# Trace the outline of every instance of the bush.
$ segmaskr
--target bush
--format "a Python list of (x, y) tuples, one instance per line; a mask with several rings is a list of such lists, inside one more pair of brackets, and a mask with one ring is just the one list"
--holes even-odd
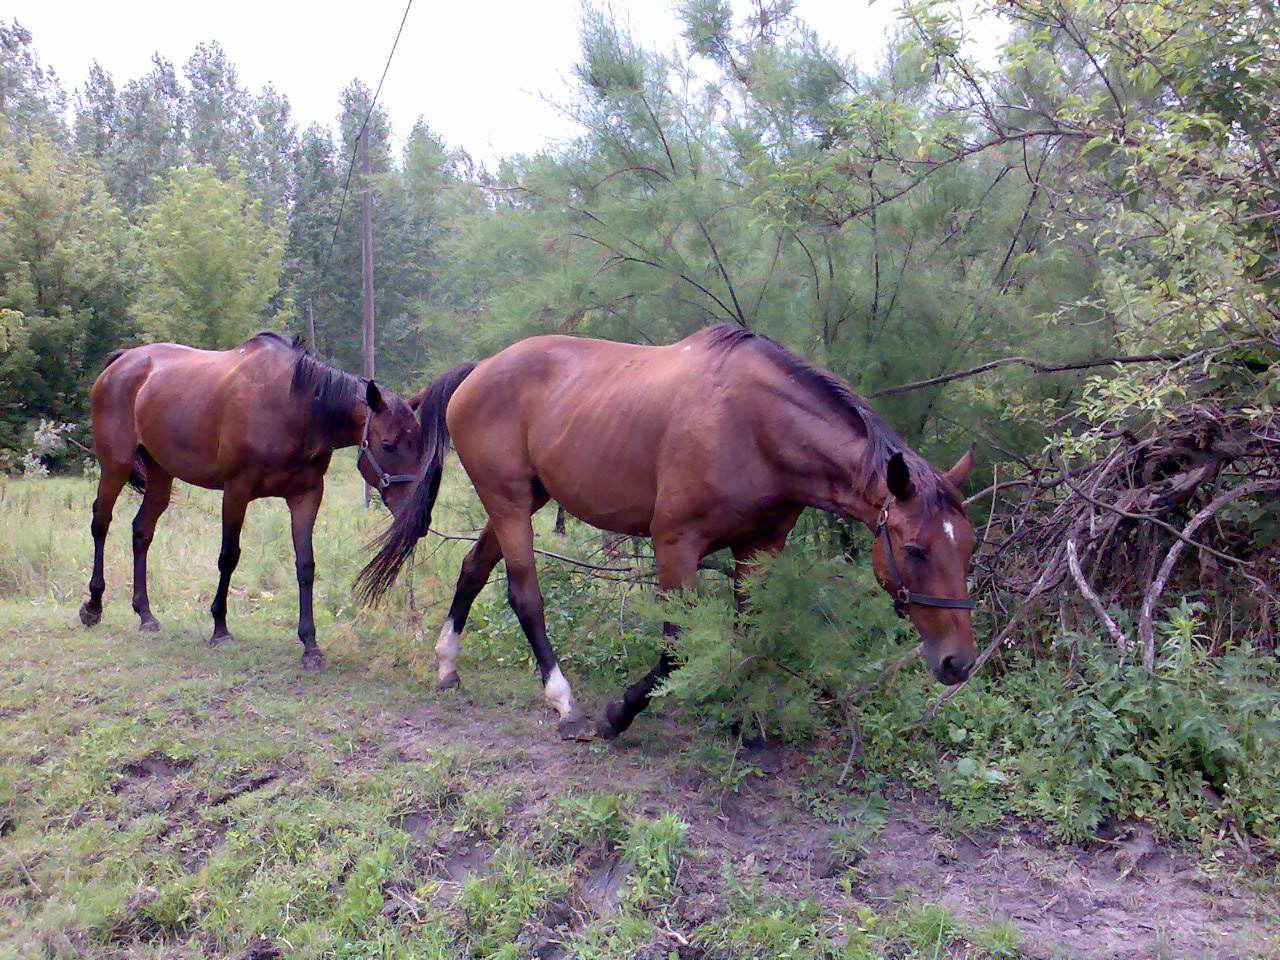
[(860, 770), (880, 780), (891, 775), (937, 789), (953, 816), (968, 825), (993, 824), (1011, 813), (1043, 819), (1051, 835), (1066, 842), (1086, 839), (1108, 818), (1145, 821), (1171, 837), (1213, 839), (1230, 820), (1280, 853), (1280, 664), (1243, 643), (1213, 655), (1199, 637), (1200, 607), (1185, 603), (1166, 612), (1160, 658), (1153, 672), (1118, 661), (1110, 640), (1073, 636), (1070, 663), (1009, 652), (998, 677), (988, 669), (925, 721), (927, 706), (942, 691), (916, 663), (896, 670), (912, 637), (876, 586), (866, 565), (813, 557), (796, 549), (783, 554), (751, 588), (748, 610), (735, 623), (720, 597), (666, 602), (665, 614), (682, 626), (678, 648), (687, 661), (662, 691), (683, 700), (707, 722), (799, 738), (832, 728), (860, 746)]
[(696, 705), (699, 711), (721, 723), (738, 727), (756, 724), (765, 732), (793, 739), (809, 736), (826, 723), (845, 721), (856, 706), (847, 699), (848, 692), (873, 681), (903, 655), (913, 641), (906, 622), (897, 618), (866, 564), (816, 556), (803, 549), (788, 550), (754, 577), (744, 613), (735, 619), (724, 597), (666, 600), (664, 614), (681, 627), (677, 650), (686, 662), (662, 690)]

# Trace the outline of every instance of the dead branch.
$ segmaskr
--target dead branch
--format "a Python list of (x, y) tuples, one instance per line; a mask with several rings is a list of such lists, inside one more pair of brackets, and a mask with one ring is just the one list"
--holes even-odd
[(1133, 356), (1122, 356), (1059, 364), (1046, 364), (1029, 358), (1013, 357), (992, 361), (964, 370), (880, 390), (866, 394), (868, 400), (943, 384), (959, 379), (970, 377), (1006, 365), (1022, 365), (1041, 373), (1059, 372), (1125, 364), (1179, 361), (1186, 359), (1189, 354), (1146, 354)]
[(1127, 652), (1127, 638), (1103, 606), (1097, 595), (1088, 584), (1081, 569), (1077, 553), (1076, 540), (1067, 540), (1066, 549), (1069, 569), (1079, 591), (1102, 621), (1115, 641), (1120, 663), (1124, 662)]
[(1158, 573), (1148, 589), (1142, 603), (1137, 631), (1139, 641), (1143, 647), (1143, 666), (1149, 671), (1154, 669), (1155, 651), (1153, 622), (1155, 603), (1164, 589), (1180, 554), (1188, 544), (1196, 545), (1189, 537), (1206, 521), (1218, 513), (1227, 503), (1266, 490), (1280, 490), (1280, 480), (1271, 479), (1242, 484), (1219, 495), (1197, 513), (1184, 528), (1183, 535), (1171, 547), (1166, 555)]

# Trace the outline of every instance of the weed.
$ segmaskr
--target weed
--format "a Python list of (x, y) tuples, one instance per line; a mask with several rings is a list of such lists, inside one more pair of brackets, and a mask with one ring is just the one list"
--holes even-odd
[(632, 868), (623, 895), (624, 899), (638, 906), (657, 906), (669, 900), (673, 892), (673, 881), (685, 847), (685, 834), (689, 826), (670, 812), (664, 812), (654, 819), (632, 819), (628, 825), (621, 849)]

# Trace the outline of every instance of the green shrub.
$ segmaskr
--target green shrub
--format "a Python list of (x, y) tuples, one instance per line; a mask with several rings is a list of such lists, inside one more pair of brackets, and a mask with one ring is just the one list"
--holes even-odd
[(785, 552), (752, 580), (746, 610), (736, 620), (723, 596), (675, 599), (663, 603), (664, 615), (682, 628), (676, 646), (685, 664), (668, 682), (662, 692), (688, 702), (717, 722), (748, 730), (758, 724), (764, 731), (793, 739), (807, 737), (831, 720), (843, 721), (854, 706), (845, 694), (874, 680), (902, 656), (910, 641), (906, 624), (894, 616), (890, 602), (876, 584), (867, 565), (820, 557), (799, 548)]
[(1006, 652), (1001, 675), (985, 672), (923, 721), (940, 688), (916, 662), (903, 662), (909, 628), (896, 619), (865, 565), (815, 557), (800, 548), (784, 553), (751, 588), (748, 610), (734, 621), (720, 598), (687, 598), (665, 604), (665, 614), (680, 624), (679, 651), (687, 660), (663, 691), (684, 701), (707, 722), (799, 738), (836, 728), (857, 745), (858, 773), (894, 777), (936, 788), (960, 825), (993, 824), (1011, 813), (1043, 819), (1051, 835), (1066, 842), (1086, 839), (1108, 818), (1145, 821), (1166, 835), (1212, 842), (1228, 819), (1247, 828), (1272, 849), (1280, 850), (1280, 666), (1243, 643), (1213, 654), (1200, 628), (1201, 608), (1188, 603), (1169, 609), (1160, 625), (1160, 652), (1154, 672), (1118, 660), (1113, 644), (1084, 636), (1067, 637), (1074, 652), (1069, 664)]

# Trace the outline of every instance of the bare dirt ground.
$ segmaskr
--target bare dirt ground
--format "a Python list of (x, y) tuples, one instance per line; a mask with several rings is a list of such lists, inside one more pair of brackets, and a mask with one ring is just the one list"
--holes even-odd
[[(911, 893), (951, 909), (964, 922), (979, 928), (1000, 921), (1014, 925), (1023, 938), (1023, 955), (1039, 958), (1222, 958), (1270, 956), (1280, 943), (1276, 904), (1247, 890), (1233, 865), (1200, 863), (1189, 851), (1156, 840), (1139, 828), (1114, 827), (1111, 836), (1085, 846), (1066, 847), (1046, 841), (1032, 823), (985, 834), (948, 829), (945, 812), (925, 798), (902, 795), (881, 798), (885, 822), (850, 863), (833, 852), (833, 826), (815, 817), (801, 801), (809, 754), (800, 748), (768, 748), (749, 757), (763, 775), (743, 779), (735, 792), (689, 767), (673, 775), (671, 759), (688, 742), (689, 728), (662, 714), (641, 718), (642, 729), (609, 746), (564, 743), (556, 739), (551, 718), (539, 708), (481, 707), (448, 697), (384, 719), (390, 737), (408, 761), (425, 758), (444, 745), (471, 744), (477, 758), (503, 758), (504, 781), (517, 789), (524, 805), (509, 814), (517, 820), (536, 821), (541, 803), (569, 787), (587, 793), (623, 792), (641, 812), (676, 811), (689, 825), (693, 864), (682, 874), (679, 916), (691, 928), (710, 919), (725, 887), (723, 864), (755, 878), (767, 892), (792, 900), (807, 896), (825, 905), (898, 901)], [(578, 896), (604, 913), (626, 875), (626, 863), (609, 858), (592, 864), (581, 878)], [(485, 869), (488, 848), (464, 841), (441, 853), (441, 872), (455, 880)], [(698, 955), (682, 948), (681, 957)]]

